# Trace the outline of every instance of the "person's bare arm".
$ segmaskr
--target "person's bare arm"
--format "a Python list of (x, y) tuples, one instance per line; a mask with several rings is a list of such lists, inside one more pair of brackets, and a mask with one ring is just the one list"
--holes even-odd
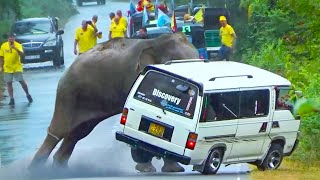
[(74, 42), (74, 54), (77, 55), (78, 54), (77, 51), (77, 47), (78, 41), (76, 39)]

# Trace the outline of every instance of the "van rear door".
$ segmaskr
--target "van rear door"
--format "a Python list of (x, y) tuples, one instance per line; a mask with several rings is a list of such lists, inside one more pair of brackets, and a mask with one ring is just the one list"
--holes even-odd
[(125, 134), (161, 148), (183, 155), (189, 133), (190, 132), (194, 132), (196, 127), (199, 111), (195, 111), (200, 106), (201, 98), (199, 98), (199, 87), (192, 83), (188, 82), (184, 79), (175, 75), (151, 70), (146, 73), (143, 79), (139, 78), (129, 94), (125, 107), (129, 110), (126, 123), (124, 130)]

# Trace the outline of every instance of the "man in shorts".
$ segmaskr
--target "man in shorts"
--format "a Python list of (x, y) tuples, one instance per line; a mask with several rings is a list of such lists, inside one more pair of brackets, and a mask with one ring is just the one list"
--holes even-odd
[(8, 36), (8, 41), (2, 44), (0, 50), (0, 72), (4, 71), (4, 80), (7, 85), (8, 93), (10, 97), (10, 100), (9, 105), (13, 105), (15, 104), (13, 96), (13, 85), (12, 87), (13, 78), (20, 83), (22, 87), (26, 94), (29, 103), (33, 102), (33, 100), (30, 94), (29, 95), (28, 87), (26, 83), (23, 78), (23, 67), (21, 61), (21, 57), (23, 57), (24, 53), (22, 45), (15, 41), (15, 35), (11, 32)]

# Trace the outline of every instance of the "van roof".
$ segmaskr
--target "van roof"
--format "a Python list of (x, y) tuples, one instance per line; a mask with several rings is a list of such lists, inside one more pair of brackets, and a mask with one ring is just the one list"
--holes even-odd
[(162, 69), (181, 76), (203, 84), (204, 91), (223, 89), (242, 88), (251, 87), (274, 86), (289, 86), (292, 84), (288, 80), (276, 74), (257, 67), (242, 63), (229, 61), (213, 61), (213, 62), (201, 60), (197, 60), (173, 61), (165, 64), (151, 65), (153, 67)]

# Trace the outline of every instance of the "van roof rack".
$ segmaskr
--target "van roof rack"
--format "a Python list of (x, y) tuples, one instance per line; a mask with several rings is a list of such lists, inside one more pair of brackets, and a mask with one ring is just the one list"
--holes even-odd
[(246, 76), (248, 78), (253, 78), (253, 76), (251, 75), (238, 75), (234, 76), (226, 76), (214, 77), (210, 79), (209, 80), (209, 81), (213, 81), (218, 78), (223, 78), (236, 77), (241, 77)]
[(207, 59), (190, 59), (186, 60), (175, 60), (167, 61), (165, 64), (165, 65), (169, 65), (179, 63), (195, 62), (211, 62)]

